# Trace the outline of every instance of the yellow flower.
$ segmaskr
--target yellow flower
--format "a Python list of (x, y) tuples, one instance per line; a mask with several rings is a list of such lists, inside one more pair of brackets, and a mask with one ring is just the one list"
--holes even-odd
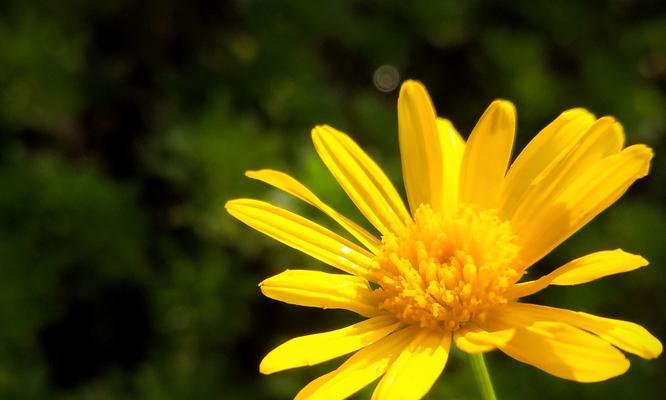
[(625, 146), (622, 126), (609, 116), (597, 119), (584, 109), (567, 110), (543, 129), (509, 166), (515, 131), (515, 108), (510, 102), (498, 99), (489, 106), (465, 142), (447, 119), (438, 118), (425, 88), (418, 82), (406, 81), (401, 88), (398, 105), (400, 151), (409, 212), (385, 173), (346, 135), (326, 125), (313, 128), (312, 137), (319, 156), (360, 211), (379, 232), (381, 239), (335, 211), (295, 179), (274, 170), (250, 171), (246, 176), (261, 180), (320, 209), (352, 235), (359, 245), (293, 213), (261, 201), (246, 199), (231, 200), (226, 206), (229, 213), (253, 228), (344, 272), (337, 274), (306, 270), (288, 270), (260, 283), (262, 293), (270, 298), (301, 306), (347, 309), (368, 319), (334, 331), (294, 338), (272, 350), (261, 362), (260, 371), (267, 374), (291, 368), (317, 364), (355, 351), (339, 368), (311, 382), (298, 393), (296, 399), (343, 399), (381, 377), (372, 399), (418, 399), (425, 395), (444, 369), (452, 341), (464, 352), (477, 353), (496, 349), (558, 377), (583, 382), (601, 381), (625, 373), (630, 363), (619, 349), (650, 360), (662, 352), (662, 344), (645, 329), (634, 323), (518, 301), (550, 285), (575, 285), (647, 265), (645, 258), (616, 249), (596, 252), (569, 262), (537, 280), (519, 282), (527, 269), (619, 198), (633, 182), (647, 174), (653, 151), (644, 145)]

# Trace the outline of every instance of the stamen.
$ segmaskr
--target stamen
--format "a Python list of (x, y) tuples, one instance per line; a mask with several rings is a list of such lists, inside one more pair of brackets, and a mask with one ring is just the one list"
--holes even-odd
[(406, 323), (418, 324), (423, 327), (452, 331), (470, 322), (482, 322), (489, 310), (506, 304), (505, 290), (520, 277), (516, 269), (518, 249), (509, 223), (498, 218), (495, 210), (478, 211), (472, 206), (462, 205), (453, 213), (434, 212), (427, 204), (417, 208), (413, 222), (408, 223), (404, 230), (395, 235), (390, 234), (383, 237), (381, 251), (377, 258), (378, 268), (372, 272), (372, 279), (380, 285), (373, 293), (380, 301), (380, 308), (388, 310)]

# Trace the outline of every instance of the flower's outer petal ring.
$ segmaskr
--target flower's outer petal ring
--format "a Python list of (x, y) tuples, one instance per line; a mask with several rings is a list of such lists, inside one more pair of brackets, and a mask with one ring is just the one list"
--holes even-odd
[(373, 255), (366, 250), (311, 221), (286, 210), (261, 201), (249, 199), (238, 199), (227, 202), (226, 209), (233, 216), (253, 228), (287, 245), (303, 252), (325, 263), (348, 273), (360, 276), (367, 276), (368, 270), (374, 267)]
[(643, 257), (625, 252), (620, 249), (614, 249), (592, 253), (574, 260), (556, 269), (552, 272), (536, 280), (518, 283), (508, 289), (505, 295), (509, 298), (518, 298), (527, 296), (535, 293), (545, 288), (550, 285), (573, 285), (586, 283), (610, 275), (631, 271), (644, 266), (648, 265), (648, 261)]
[(265, 296), (283, 302), (296, 305), (329, 309), (343, 309), (355, 312), (366, 317), (371, 317), (379, 314), (378, 304), (372, 295), (372, 290), (366, 280), (357, 276), (342, 274), (332, 274), (318, 271), (304, 270), (288, 270), (269, 278), (260, 283), (260, 289)]
[(306, 202), (319, 209), (330, 217), (351, 234), (372, 252), (376, 255), (381, 244), (377, 238), (358, 225), (323, 202), (305, 186), (287, 174), (273, 170), (266, 169), (257, 171), (247, 171), (245, 176), (262, 181), (294, 196)]
[(391, 363), (418, 332), (420, 328), (410, 327), (396, 332), (364, 348), (353, 355), (337, 369), (316, 379), (308, 384), (296, 395), (295, 400), (330, 400), (345, 399), (382, 376)]
[(293, 338), (279, 346), (266, 355), (260, 365), (260, 373), (269, 374), (288, 369), (305, 366), (311, 366), (347, 354), (365, 347), (381, 339), (394, 331), (401, 325), (393, 315), (380, 315), (343, 328), (332, 331)]
[(451, 340), (450, 333), (426, 330), (422, 330), (412, 340), (397, 358), (393, 361), (373, 393), (372, 400), (386, 400), (390, 399), (417, 400), (425, 396), (444, 369), (449, 355)]
[(368, 220), (383, 235), (397, 232), (404, 228), (405, 222), (411, 219), (398, 193), (390, 181), (377, 165), (351, 138), (329, 126), (317, 126), (312, 131), (312, 137), (315, 148), (324, 163), (343, 189), (361, 212)]

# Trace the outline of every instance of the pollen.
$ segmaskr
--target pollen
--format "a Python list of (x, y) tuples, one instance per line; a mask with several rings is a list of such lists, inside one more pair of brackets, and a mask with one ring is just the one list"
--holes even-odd
[(453, 331), (469, 323), (482, 322), (490, 310), (503, 306), (507, 301), (504, 294), (507, 288), (518, 280), (517, 263), (518, 248), (509, 222), (499, 219), (495, 210), (479, 210), (469, 205), (462, 205), (452, 212), (435, 212), (427, 205), (421, 205), (417, 210), (413, 220), (400, 232), (384, 236), (377, 260), (377, 269), (372, 272), (371, 279), (379, 285), (373, 292), (382, 308), (392, 313), (405, 323), (419, 325), (425, 328)]

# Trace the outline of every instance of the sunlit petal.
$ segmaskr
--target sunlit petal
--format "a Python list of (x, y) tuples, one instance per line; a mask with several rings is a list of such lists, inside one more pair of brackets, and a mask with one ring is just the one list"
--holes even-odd
[(594, 163), (587, 168), (578, 172), (565, 187), (552, 193), (541, 201), (540, 208), (531, 213), (528, 220), (518, 222), (512, 221), (512, 226), (515, 226), (519, 244), (522, 250), (521, 257), (525, 266), (529, 266), (549, 252), (613, 203), (638, 179), (647, 174), (653, 153), (651, 149), (643, 145), (634, 145)]
[(328, 126), (318, 126), (313, 129), (312, 136), (315, 147), (321, 158), (335, 178), (364, 216), (384, 235), (401, 229), (410, 217), (398, 193), (383, 172), (365, 152), (348, 136)]
[(475, 205), (481, 209), (492, 208), (496, 207), (498, 201), (504, 178), (511, 156), (515, 133), (516, 119), (516, 111), (512, 103), (504, 100), (495, 100), (486, 110), (474, 128), (467, 141), (462, 162), (460, 182), (460, 201)]
[(440, 210), (442, 205), (443, 180), (442, 144), (438, 130), (435, 110), (431, 100), (424, 86), (419, 82), (409, 80), (402, 85), (398, 102), (399, 139), (403, 178), (412, 215), (421, 204), (429, 204), (434, 210)]
[(635, 354), (646, 359), (653, 359), (660, 355), (663, 349), (662, 345), (659, 340), (652, 335), (644, 328), (637, 324), (626, 321), (601, 317), (585, 313), (539, 305), (519, 303), (513, 303), (507, 306), (506, 312), (511, 313), (512, 318), (536, 321), (548, 321), (565, 323), (590, 332), (622, 350)]
[(422, 330), (411, 341), (392, 363), (373, 393), (372, 400), (402, 399), (407, 400), (413, 399), (417, 400), (422, 398), (430, 389), (442, 372), (448, 359), (451, 341), (451, 335), (447, 332)]
[(260, 365), (260, 373), (269, 374), (287, 369), (313, 365), (356, 351), (381, 339), (397, 329), (401, 325), (393, 315), (381, 315), (338, 330), (298, 337), (290, 340), (277, 347), (264, 357)]
[(573, 285), (585, 283), (610, 275), (631, 271), (644, 266), (648, 265), (648, 261), (640, 256), (624, 252), (620, 249), (601, 251), (584, 256), (574, 260), (558, 268), (552, 272), (536, 280), (519, 283), (508, 289), (507, 294), (508, 298), (516, 298), (528, 296), (541, 290), (549, 285)]
[(484, 327), (490, 331), (514, 329), (514, 333), (511, 340), (503, 344), (499, 343), (497, 347), (506, 354), (522, 362), (529, 364), (561, 378), (582, 382), (598, 382), (617, 376), (625, 372), (629, 367), (630, 363), (622, 353), (606, 341), (592, 334), (564, 323), (525, 319), (512, 313), (508, 307), (490, 318)]
[(357, 224), (344, 216), (323, 202), (313, 193), (302, 184), (295, 179), (284, 173), (277, 171), (265, 169), (257, 171), (247, 171), (245, 176), (262, 181), (294, 196), (316, 207), (333, 219), (369, 249), (373, 254), (377, 252), (380, 245), (380, 241)]
[(286, 210), (261, 201), (246, 199), (240, 199), (227, 202), (226, 207), (230, 214), (253, 228), (269, 236), (343, 271), (360, 276), (366, 276), (368, 269), (374, 265), (372, 254), (349, 241), (311, 221)]
[(443, 174), (442, 187), (443, 192), (442, 209), (456, 209), (458, 202), (460, 175), (463, 153), (464, 155), (465, 142), (449, 120), (442, 118), (437, 118), (437, 125), (441, 142), (443, 167), (442, 172)]
[(294, 400), (330, 400), (345, 399), (382, 376), (390, 364), (401, 352), (418, 331), (418, 328), (405, 328), (386, 337), (359, 351), (351, 357), (337, 369), (316, 379), (303, 388), (296, 396)]
[(270, 298), (291, 304), (329, 309), (346, 309), (368, 317), (379, 314), (376, 299), (371, 295), (372, 290), (366, 280), (357, 276), (342, 274), (332, 274), (318, 271), (302, 270), (288, 270), (269, 278), (260, 283), (260, 287), (263, 294)]
[(504, 345), (513, 338), (515, 330), (516, 329), (512, 328), (501, 330), (497, 330), (490, 332), (475, 326), (470, 326), (455, 332), (454, 336), (456, 347), (468, 353), (472, 354), (485, 352), (493, 350), (500, 346)]
[(510, 220), (526, 194), (531, 193), (529, 189), (537, 184), (539, 175), (544, 171), (550, 169), (568, 154), (595, 120), (593, 115), (583, 109), (573, 109), (564, 112), (534, 137), (511, 165), (504, 182), (498, 208), (502, 218)]

